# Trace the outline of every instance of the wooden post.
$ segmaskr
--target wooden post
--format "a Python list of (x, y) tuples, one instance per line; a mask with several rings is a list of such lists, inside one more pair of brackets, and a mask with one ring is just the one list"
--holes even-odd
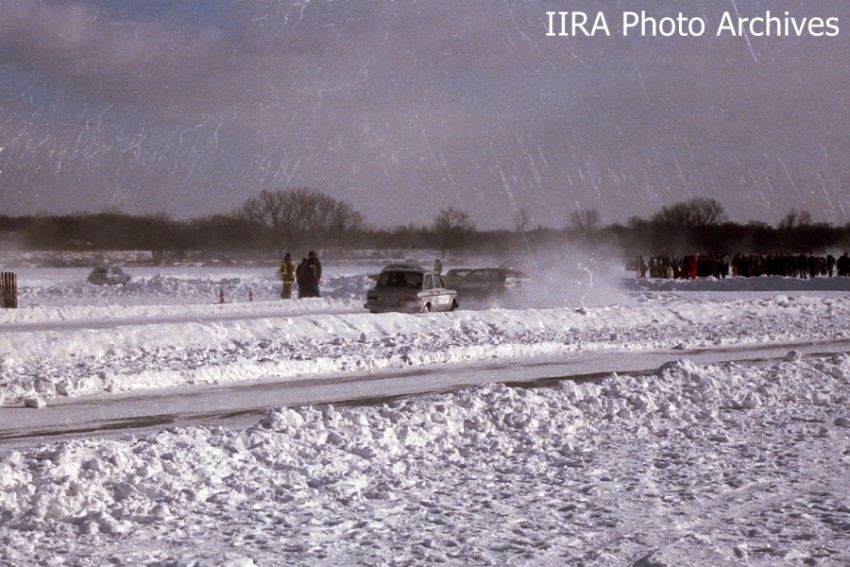
[(17, 308), (17, 295), (16, 274), (9, 272), (0, 272), (0, 308)]

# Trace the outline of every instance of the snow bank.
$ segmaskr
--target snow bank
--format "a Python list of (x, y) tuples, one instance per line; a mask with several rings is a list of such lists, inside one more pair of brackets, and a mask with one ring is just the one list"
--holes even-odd
[[(332, 372), (453, 363), (475, 368), (480, 362), (580, 353), (589, 356), (611, 350), (639, 353), (660, 349), (684, 353), (649, 376), (612, 376), (598, 382), (562, 382), (554, 388), (520, 389), (495, 385), (370, 407), (279, 408), (246, 430), (192, 427), (136, 437), (71, 441), (0, 453), (0, 565), (165, 565), (225, 566), (346, 564), (607, 565), (845, 565), (849, 563), (850, 359), (845, 354), (809, 359), (792, 350), (784, 361), (767, 365), (700, 366), (686, 360), (688, 350), (788, 342), (831, 341), (849, 336), (850, 301), (846, 292), (780, 290), (713, 293), (704, 281), (685, 292), (611, 285), (588, 268), (544, 280), (565, 290), (525, 305), (520, 294), (511, 307), (420, 316), (367, 314), (361, 304), (369, 270), (330, 270), (320, 299), (281, 302), (274, 273), (264, 269), (133, 271), (134, 283), (122, 289), (88, 286), (84, 270), (34, 270), (23, 275), (21, 309), (0, 311), (0, 412), (35, 412), (62, 396), (106, 396), (132, 390), (259, 379), (300, 380)], [(218, 304), (218, 289), (225, 289), (226, 304)]]
[(574, 309), (461, 311), (424, 317), (399, 314), (372, 315), (365, 312), (359, 300), (326, 298), (297, 301), (270, 301), (217, 305), (121, 305), (30, 308), (0, 311), (4, 332), (0, 339), (0, 377), (5, 404), (15, 404), (35, 395), (45, 399), (195, 384), (267, 379), (292, 379), (341, 372), (539, 356), (553, 356), (584, 351), (706, 348), (795, 340), (823, 340), (847, 337), (850, 303), (845, 296), (754, 296), (748, 299), (697, 299), (661, 294), (634, 297), (633, 304)]
[(672, 362), (650, 377), (613, 376), (597, 383), (563, 382), (551, 389), (517, 389), (493, 384), (454, 394), (399, 401), (377, 407), (279, 408), (245, 431), (198, 428), (164, 431), (152, 436), (113, 441), (75, 441), (5, 454), (0, 461), (1, 564), (48, 565), (62, 555), (80, 564), (153, 565), (293, 564), (468, 564), (711, 565), (847, 564), (850, 506), (846, 469), (850, 460), (850, 357), (800, 359), (791, 355), (786, 362), (763, 367), (697, 366), (686, 360)]
[[(81, 305), (92, 306), (203, 304), (219, 303), (222, 291), (227, 304), (279, 299), (281, 285), (275, 269), (267, 267), (220, 268), (161, 267), (127, 269), (133, 278), (125, 285), (110, 286), (89, 284), (86, 280), (90, 270), (77, 268), (49, 269), (25, 269), (18, 272), (19, 307), (32, 307)], [(322, 292), (325, 297), (339, 299), (361, 298), (372, 282), (364, 269), (352, 266), (330, 267), (322, 281)]]

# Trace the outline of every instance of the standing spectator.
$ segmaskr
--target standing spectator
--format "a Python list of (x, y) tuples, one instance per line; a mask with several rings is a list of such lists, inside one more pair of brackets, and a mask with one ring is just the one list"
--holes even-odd
[(842, 256), (837, 259), (837, 271), (838, 275), (844, 277), (850, 275), (850, 257), (848, 257), (848, 253), (844, 252)]
[(295, 271), (296, 281), (298, 288), (298, 295), (299, 299), (303, 297), (308, 297), (306, 286), (306, 276), (308, 257), (302, 257), (302, 259), (297, 267)]
[(690, 255), (685, 257), (685, 261), (687, 268), (687, 275), (688, 279), (696, 279), (698, 274), (698, 255)]
[(311, 250), (308, 254), (307, 260), (304, 269), (304, 288), (301, 297), (320, 297), (319, 287), (322, 274), (322, 268), (321, 263), (317, 256), (316, 252)]
[(295, 267), (290, 254), (287, 252), (280, 266), (279, 273), (282, 283), (281, 299), (290, 299), (292, 295), (292, 286), (295, 281)]
[(440, 275), (442, 274), (442, 270), (443, 268), (441, 260), (438, 257), (435, 261), (434, 266), (434, 272)]

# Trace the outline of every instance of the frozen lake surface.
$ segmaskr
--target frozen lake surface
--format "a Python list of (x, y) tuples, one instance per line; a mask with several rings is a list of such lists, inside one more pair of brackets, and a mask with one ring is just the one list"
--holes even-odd
[[(88, 269), (19, 269), (20, 309), (0, 311), (0, 374), (3, 383), (0, 413), (0, 563), (12, 565), (212, 565), (219, 566), (379, 564), (536, 565), (846, 565), (850, 560), (850, 358), (846, 353), (850, 298), (845, 290), (782, 281), (718, 292), (716, 282), (692, 282), (687, 290), (624, 282), (625, 274), (576, 269), (555, 294), (551, 278), (498, 304), (474, 304), (451, 314), (369, 315), (361, 306), (371, 266), (328, 267), (321, 299), (281, 301), (273, 268), (127, 268), (134, 280), (125, 287), (105, 288), (84, 284)], [(296, 387), (308, 398), (336, 388), (334, 403), (282, 405), (242, 417), (240, 424), (215, 425), (199, 420), (119, 432), (97, 431), (96, 412), (128, 397), (168, 417), (174, 408), (160, 399), (185, 400), (185, 413), (202, 407), (215, 392), (239, 407), (250, 389)], [(605, 376), (591, 381), (554, 380), (541, 387), (522, 387), (516, 378), (559, 360)], [(49, 414), (82, 431), (89, 419), (92, 431), (61, 440), (9, 437)], [(421, 391), (451, 383), (450, 391), (395, 399), (380, 378), (389, 372)], [(343, 403), (364, 387), (368, 396), (391, 396), (378, 403)], [(632, 374), (629, 362), (651, 361), (656, 368)]]

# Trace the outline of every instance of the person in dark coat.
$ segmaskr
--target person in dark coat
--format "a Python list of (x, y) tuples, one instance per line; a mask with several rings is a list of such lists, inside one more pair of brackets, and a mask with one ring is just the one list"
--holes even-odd
[(296, 283), (298, 287), (298, 298), (308, 297), (307, 292), (306, 275), (308, 258), (303, 256), (295, 271)]
[(848, 253), (844, 252), (842, 256), (837, 259), (837, 271), (838, 275), (843, 277), (850, 276), (850, 257), (848, 257)]
[(441, 260), (437, 258), (434, 263), (434, 272), (438, 274), (438, 275), (442, 275), (442, 271), (443, 267)]
[(311, 250), (308, 255), (303, 272), (303, 280), (304, 284), (302, 290), (301, 297), (320, 297), (319, 287), (322, 274), (322, 266), (320, 261), (317, 256), (316, 252)]

